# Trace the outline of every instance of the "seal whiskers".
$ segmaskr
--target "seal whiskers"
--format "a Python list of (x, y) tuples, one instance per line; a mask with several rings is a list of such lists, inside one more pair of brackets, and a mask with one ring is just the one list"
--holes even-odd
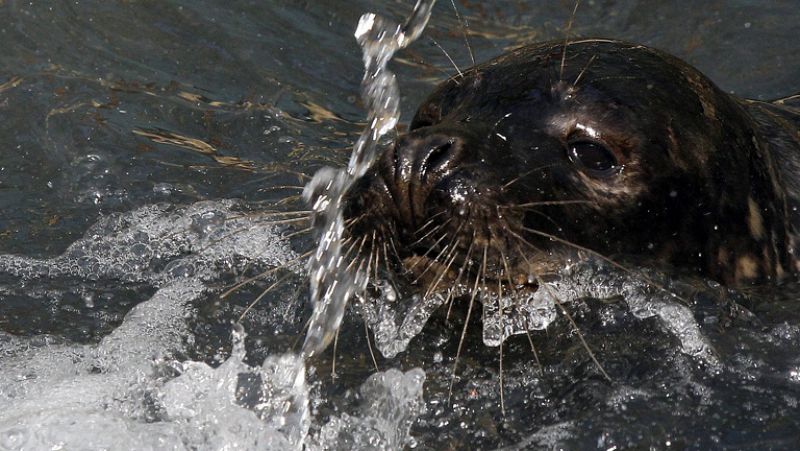
[(458, 257), (457, 252), (459, 245), (461, 244), (459, 239), (456, 239), (455, 243), (451, 247), (450, 255), (446, 256), (446, 263), (439, 273), (439, 275), (435, 277), (435, 282), (426, 291), (423, 298), (428, 298), (436, 289), (445, 276), (448, 272), (451, 266), (455, 261)]
[(291, 271), (289, 274), (279, 279), (267, 288), (262, 291), (244, 310), (240, 315), (237, 320), (237, 322), (241, 323), (249, 311), (267, 294), (294, 275)]
[(273, 273), (284, 269), (288, 269), (289, 265), (293, 264), (308, 258), (313, 252), (313, 250), (305, 253), (295, 258), (290, 260), (279, 266), (271, 268), (237, 283), (232, 286), (221, 294), (219, 295), (220, 299), (224, 299), (244, 286), (266, 277)]
[(451, 0), (451, 4), (456, 17), (460, 25), (465, 44), (467, 49), (473, 66), (475, 66), (476, 62), (473, 50), (469, 41), (467, 33), (467, 29), (468, 25), (466, 21), (463, 20), (460, 14), (456, 5), (455, 0)]
[(457, 366), (461, 354), (474, 304), (478, 291), (479, 282), (483, 279), (484, 281), (483, 285), (485, 286), (485, 273), (488, 250), (488, 243), (484, 247), (482, 263), (475, 276), (475, 281), (468, 306), (464, 324), (460, 337), (456, 355), (454, 361), (448, 393), (448, 402), (452, 396), (452, 392), (457, 372)]
[[(504, 417), (505, 415), (505, 402), (504, 391), (503, 368), (503, 354), (504, 340), (501, 338), (499, 346), (499, 375), (498, 379), (500, 402), (501, 412)], [(498, 310), (500, 319), (499, 320), (500, 324), (504, 324), (503, 317), (503, 308), (502, 304), (503, 294), (503, 286), (502, 279), (498, 278), (497, 282), (498, 298)], [(505, 262), (504, 256), (503, 258), (504, 264)]]
[(604, 377), (606, 379), (610, 382), (612, 380), (600, 363), (586, 341), (580, 329), (570, 313), (567, 310), (564, 306), (563, 303), (547, 284), (545, 284), (539, 279), (540, 287), (544, 287), (557, 304), (562, 312), (569, 322), (575, 331), (582, 345), (598, 369)]
[(523, 228), (524, 230), (537, 235), (543, 236), (566, 245), (575, 249), (586, 252), (605, 261), (615, 267), (627, 273), (640, 277), (653, 287), (663, 291), (681, 301), (688, 306), (689, 301), (664, 287), (663, 285), (656, 282), (646, 275), (639, 272), (634, 271), (611, 258), (591, 249), (558, 237), (554, 235), (537, 230), (528, 228)]
[[(547, 284), (543, 282), (538, 274), (532, 274), (535, 278), (539, 286), (539, 289), (545, 289), (551, 297), (555, 301), (575, 332), (590, 358), (601, 373), (609, 382), (611, 379), (598, 360), (586, 341), (577, 324), (566, 309), (563, 303)], [(536, 360), (539, 365), (539, 360), (532, 340), (529, 331), (526, 330), (530, 344)], [(520, 254), (527, 260), (524, 253)], [(517, 244), (518, 250), (520, 246)]]
[[(426, 268), (424, 268), (419, 275), (411, 284), (415, 284), (435, 265), (445, 263), (439, 260), (444, 254), (450, 250), (450, 247), (455, 252), (460, 241), (457, 238), (456, 241), (448, 244), (444, 246), (439, 254), (430, 261)], [(457, 237), (463, 226), (463, 222), (458, 228), (454, 234)], [(416, 263), (408, 269), (412, 271), (416, 264)], [(447, 234), (443, 234), (442, 239), (448, 236)], [(438, 241), (434, 246), (440, 242)], [(423, 254), (423, 258), (425, 257)]]
[[(501, 337), (499, 348), (499, 382), (500, 388), (501, 410), (503, 415), (505, 415), (504, 390), (503, 379), (503, 348), (505, 340)], [(515, 285), (511, 277), (511, 271), (508, 265), (508, 260), (501, 248), (500, 250), (502, 263), (504, 267), (509, 289), (514, 290)], [(504, 310), (502, 305), (503, 299), (503, 287), (501, 282), (502, 278), (498, 278), (498, 306), (500, 319), (499, 320), (500, 324), (504, 324), (503, 316), (504, 314)], [(537, 360), (538, 362), (538, 356), (536, 356)]]
[(474, 243), (475, 245), (475, 235), (474, 232), (466, 253), (465, 258), (459, 270), (453, 286), (448, 292), (447, 298), (444, 302), (448, 304), (448, 309), (446, 315), (446, 319), (448, 322), (452, 311), (455, 289), (461, 282), (461, 278), (466, 272), (467, 267), (471, 263), (471, 259)]
[[(540, 375), (544, 375), (544, 371), (540, 361), (539, 356), (532, 338), (530, 331), (531, 329), (528, 323), (528, 318), (526, 317), (524, 318), (525, 324), (525, 334), (529, 343), (532, 352), (534, 357), (535, 362), (540, 371)], [(519, 253), (523, 256), (522, 250), (518, 242), (515, 245), (515, 246)]]
[(567, 48), (569, 44), (569, 37), (576, 14), (581, 0), (576, 0), (575, 4), (565, 31), (565, 37), (563, 47), (562, 46), (561, 59), (559, 73), (559, 82), (563, 82), (564, 78), (564, 72), (566, 60), (566, 56)]
[[(462, 72), (458, 66), (445, 49), (433, 38), (429, 38), (434, 45), (439, 49), (440, 49), (445, 56), (449, 61), (457, 73), (460, 78), (465, 78)], [(456, 84), (460, 84), (458, 81), (453, 78), (453, 79)]]
[(368, 350), (374, 367), (376, 371), (380, 371), (371, 341), (370, 335), (369, 326), (365, 318), (363, 322), (364, 324), (365, 337), (367, 344)]
[(573, 91), (576, 87), (577, 89), (578, 84), (583, 76), (595, 60), (597, 56), (598, 55), (592, 55), (591, 57), (579, 74), (577, 76), (573, 82), (571, 88)]
[[(800, 119), (796, 106), (741, 100), (719, 89), (691, 66), (661, 51), (634, 44), (605, 39), (572, 39), (570, 35), (580, 2), (575, 2), (563, 39), (524, 46), (466, 70), (440, 84), (420, 106), (407, 131), (385, 150), (345, 199), (345, 211), (346, 235), (352, 239), (353, 264), (369, 268), (369, 283), (381, 293), (381, 283), (390, 282), (394, 291), (431, 306), (447, 303), (447, 324), (457, 301), (467, 314), (458, 342), (448, 396), (452, 391), (475, 302), (484, 302), (484, 323), (509, 322), (507, 315), (519, 314), (514, 301), (536, 293), (553, 298), (552, 312), (561, 313), (604, 378), (609, 378), (565, 304), (573, 299), (547, 283), (585, 263), (615, 270), (621, 284), (631, 282), (647, 296), (665, 296), (692, 305), (649, 271), (675, 268), (734, 287), (778, 282), (800, 271), (797, 225), (800, 221), (800, 145), (796, 133)], [(533, 340), (521, 322), (500, 331), (500, 398), (505, 411), (504, 372), (508, 351), (502, 343), (508, 333), (527, 333), (537, 365), (542, 366)], [(485, 328), (484, 340), (495, 340), (496, 332)]]
[(336, 330), (333, 341), (332, 349), (331, 372), (331, 380), (335, 380), (337, 376), (336, 371), (336, 363), (338, 344), (339, 335), (340, 329)]

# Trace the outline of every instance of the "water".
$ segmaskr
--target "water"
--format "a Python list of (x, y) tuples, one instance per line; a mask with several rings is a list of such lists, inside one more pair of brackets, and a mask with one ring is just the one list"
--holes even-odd
[[(499, 348), (486, 346), (483, 334), (469, 334), (450, 396), (451, 373), (464, 315), (431, 314), (423, 331), (398, 329), (412, 338), (399, 347), (395, 336), (366, 342), (363, 319), (350, 310), (343, 318), (332, 379), (333, 346), (316, 356), (299, 384), (293, 369), (311, 307), (299, 255), (314, 244), (261, 213), (282, 199), (299, 195), (308, 177), (324, 166), (343, 168), (364, 125), (365, 109), (359, 100), (362, 59), (353, 34), (360, 15), (370, 10), (397, 21), (411, 14), (412, 2), (194, 2), (116, 3), (83, 0), (79, 2), (7, 2), (1, 5), (0, 91), (0, 254), (0, 449), (82, 448), (151, 449), (284, 448), (303, 440), (310, 449), (415, 446), (419, 448), (715, 448), (796, 449), (800, 395), (800, 310), (796, 285), (751, 293), (748, 309), (731, 318), (731, 306), (714, 304), (708, 287), (691, 299), (692, 323), (678, 309), (667, 322), (652, 316), (652, 306), (615, 301), (573, 302), (567, 307), (612, 381), (606, 382), (559, 311), (545, 331), (531, 333), (542, 366), (537, 365), (525, 334), (509, 336), (503, 346), (505, 416), (499, 407)], [(727, 1), (690, 9), (682, 2), (620, 0), (581, 3), (573, 34), (622, 38), (664, 48), (696, 65), (726, 90), (754, 98), (770, 98), (798, 91), (800, 13), (793, 2)], [(478, 61), (534, 39), (560, 38), (573, 3), (508, 1), (461, 5)], [(449, 2), (438, 2), (425, 34), (390, 65), (400, 85), (400, 115), (406, 119), (432, 86), (455, 69), (427, 37), (434, 37), (463, 68), (470, 60)], [(221, 300), (225, 286), (284, 262), (291, 266)], [(245, 314), (242, 331), (231, 326), (259, 294), (278, 280), (285, 280)], [(500, 325), (489, 341), (513, 331), (514, 325)], [(682, 340), (687, 324), (702, 340)], [(481, 315), (472, 315), (470, 330), (481, 331)], [(691, 354), (710, 349), (717, 362)], [(553, 309), (542, 303), (540, 317)], [(371, 343), (379, 369), (373, 368)], [(394, 346), (395, 358), (383, 357)], [(291, 409), (306, 404), (307, 413)]]
[(325, 168), (317, 172), (304, 190), (303, 197), (313, 207), (319, 243), (309, 263), (309, 274), (314, 311), (302, 350), (303, 355), (310, 356), (323, 350), (330, 342), (339, 328), (348, 299), (354, 294), (366, 290), (367, 276), (362, 268), (348, 269), (348, 262), (342, 254), (342, 243), (345, 226), (343, 214), (345, 196), (355, 181), (366, 173), (375, 161), (379, 153), (378, 145), (381, 138), (395, 128), (399, 120), (399, 107), (400, 95), (394, 74), (386, 68), (396, 52), (406, 47), (419, 37), (427, 24), (435, 1), (425, 1), (419, 0), (407, 20), (401, 25), (372, 13), (365, 14), (359, 20), (355, 36), (362, 48), (365, 71), (362, 87), (362, 99), (369, 107), (367, 126), (357, 140), (347, 169), (335, 170)]

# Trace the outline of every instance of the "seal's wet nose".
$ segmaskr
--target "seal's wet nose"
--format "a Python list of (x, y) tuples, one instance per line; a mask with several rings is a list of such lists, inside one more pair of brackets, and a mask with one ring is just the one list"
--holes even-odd
[(404, 220), (411, 225), (425, 217), (425, 203), (428, 197), (456, 166), (463, 151), (464, 145), (463, 139), (446, 133), (423, 133), (421, 131), (400, 137), (395, 146), (384, 154), (384, 160), (382, 165), (382, 175)]
[(399, 139), (394, 149), (394, 160), (395, 178), (404, 183), (414, 183), (440, 177), (449, 169), (450, 164), (462, 146), (461, 139), (443, 134), (434, 134), (420, 137), (406, 136)]

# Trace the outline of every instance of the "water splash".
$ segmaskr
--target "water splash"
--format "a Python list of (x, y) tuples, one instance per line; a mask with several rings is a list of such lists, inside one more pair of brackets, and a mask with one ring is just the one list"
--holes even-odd
[(386, 66), (397, 51), (407, 46), (421, 34), (429, 19), (435, 0), (418, 0), (411, 14), (402, 25), (372, 13), (363, 14), (354, 35), (362, 48), (365, 71), (362, 83), (362, 98), (369, 108), (368, 126), (357, 140), (347, 170), (321, 169), (306, 187), (303, 194), (305, 200), (311, 204), (315, 214), (315, 227), (319, 234), (319, 244), (309, 263), (311, 298), (314, 308), (307, 335), (302, 350), (303, 356), (311, 356), (325, 348), (330, 342), (341, 324), (346, 304), (352, 295), (365, 289), (368, 277), (358, 268), (350, 268), (341, 251), (343, 234), (345, 227), (342, 211), (344, 198), (355, 180), (362, 176), (377, 158), (379, 140), (397, 125), (399, 118), (399, 89), (394, 75)]
[(326, 401), (313, 388), (313, 375), (307, 372), (302, 357), (294, 354), (268, 355), (262, 365), (252, 366), (245, 361), (245, 331), (239, 324), (232, 329), (232, 354), (217, 367), (185, 358), (197, 346), (192, 323), (198, 305), (217, 293), (222, 274), (252, 266), (275, 266), (294, 259), (295, 255), (272, 222), (242, 214), (236, 201), (207, 201), (183, 207), (156, 205), (103, 218), (61, 255), (47, 260), (0, 254), (0, 275), (15, 282), (0, 282), (0, 292), (30, 291), (32, 285), (59, 277), (87, 287), (110, 280), (117, 284), (136, 283), (158, 288), (153, 295), (129, 310), (121, 324), (96, 344), (73, 343), (60, 335), (18, 336), (0, 332), (0, 449), (129, 449), (134, 442), (137, 449), (232, 449), (255, 450), (398, 449), (413, 442), (409, 428), (425, 408), (421, 390), (425, 374), (418, 368), (405, 373), (393, 370), (371, 376), (361, 389), (362, 410), (323, 420), (312, 417), (312, 406)]
[(415, 442), (410, 433), (411, 427), (418, 417), (427, 410), (422, 394), (425, 375), (423, 370), (416, 368), (404, 373), (395, 369), (373, 374), (360, 388), (362, 403), (357, 416), (344, 413), (340, 416), (331, 418), (307, 445), (307, 449), (315, 451), (332, 450), (393, 450), (414, 447)]
[(683, 303), (677, 293), (682, 292), (677, 287), (673, 287), (669, 278), (654, 272), (647, 275), (616, 271), (602, 262), (590, 259), (567, 267), (562, 270), (559, 278), (547, 283), (547, 289), (538, 291), (546, 303), (569, 302), (585, 298), (606, 299), (621, 296), (633, 316), (638, 319), (657, 318), (664, 329), (678, 339), (683, 353), (701, 360), (712, 366), (719, 366), (719, 360), (707, 338), (703, 334), (691, 309)]
[[(394, 74), (386, 66), (395, 53), (417, 39), (428, 22), (434, 1), (419, 0), (409, 18), (401, 25), (371, 13), (362, 15), (354, 35), (362, 48), (365, 71), (362, 83), (362, 98), (369, 108), (368, 125), (356, 142), (348, 167), (344, 169), (325, 168), (317, 172), (312, 180), (304, 189), (303, 196), (314, 210), (314, 225), (319, 235), (319, 244), (308, 265), (312, 301), (314, 309), (302, 351), (302, 356), (309, 357), (321, 351), (331, 342), (341, 323), (348, 300), (355, 294), (365, 292), (368, 276), (361, 267), (353, 268), (342, 253), (342, 243), (345, 227), (342, 211), (345, 197), (352, 184), (367, 171), (377, 157), (379, 140), (397, 125), (399, 118), (399, 91)], [(499, 296), (483, 292), (483, 339), (486, 346), (498, 346), (510, 336), (544, 329), (556, 319), (558, 302), (570, 302), (587, 297), (602, 298), (622, 295), (634, 316), (641, 319), (656, 316), (668, 331), (680, 339), (683, 353), (715, 361), (714, 354), (701, 332), (690, 310), (639, 278), (616, 274), (612, 276), (604, 269), (595, 268), (593, 262), (567, 267), (543, 288), (524, 296)], [(368, 302), (361, 306), (362, 313), (375, 335), (376, 345), (383, 355), (390, 358), (405, 350), (411, 339), (419, 334), (430, 316), (444, 301), (439, 295), (428, 298), (413, 296), (398, 303)]]
[(395, 369), (372, 375), (360, 388), (362, 403), (360, 410), (330, 418), (323, 423), (310, 417), (310, 402), (323, 402), (306, 381), (306, 372), (296, 373), (293, 369), (303, 364), (300, 356), (289, 354), (268, 356), (260, 367), (245, 363), (244, 329), (236, 326), (232, 334), (233, 347), (230, 357), (215, 368), (203, 362), (177, 360), (171, 356), (187, 350), (189, 304), (206, 290), (200, 282), (178, 280), (141, 304), (127, 316), (122, 326), (96, 345), (79, 345), (57, 342), (57, 337), (16, 337), (0, 332), (0, 406), (0, 449), (94, 449), (125, 450), (136, 444), (136, 449), (340, 450), (399, 449), (413, 443), (409, 428), (425, 410), (423, 393), (424, 372), (419, 368), (403, 373)]
[[(228, 261), (232, 252), (260, 260), (264, 249), (251, 243), (276, 243), (252, 236), (253, 225), (237, 228), (244, 220), (230, 220), (230, 214), (212, 205), (198, 204), (178, 213), (173, 221), (153, 221), (170, 213), (167, 206), (153, 206), (131, 215), (115, 216), (102, 221), (54, 262), (13, 256), (0, 260), (0, 271), (25, 279), (69, 277), (93, 280), (110, 278), (150, 284), (161, 288), (151, 301), (142, 303), (129, 313), (121, 326), (95, 349), (86, 346), (87, 368), (65, 378), (70, 389), (57, 402), (86, 410), (87, 417), (108, 399), (132, 398), (124, 388), (133, 384), (135, 393), (144, 392), (157, 409), (146, 414), (169, 425), (144, 447), (273, 449), (330, 448), (327, 438), (340, 437), (337, 446), (348, 443), (361, 447), (395, 449), (410, 443), (409, 428), (423, 407), (422, 388), (425, 373), (418, 369), (405, 374), (395, 371), (373, 375), (361, 391), (368, 402), (362, 418), (342, 416), (324, 427), (319, 438), (308, 437), (311, 420), (305, 359), (326, 346), (339, 326), (348, 298), (366, 286), (366, 275), (346, 270), (340, 246), (345, 224), (341, 213), (344, 196), (355, 180), (362, 176), (375, 160), (380, 139), (395, 127), (399, 119), (399, 90), (394, 76), (386, 67), (395, 52), (417, 39), (427, 23), (434, 1), (419, 1), (403, 26), (370, 13), (362, 16), (355, 34), (364, 51), (363, 97), (369, 108), (369, 125), (357, 142), (347, 170), (324, 169), (317, 173), (303, 194), (313, 206), (320, 244), (310, 263), (312, 301), (316, 307), (301, 355), (269, 356), (260, 369), (245, 365), (244, 330), (239, 324), (233, 329), (233, 354), (218, 368), (194, 361), (178, 362), (171, 357), (183, 351), (183, 337), (190, 337), (185, 320), (189, 303), (208, 291), (204, 282), (217, 277), (217, 260)], [(76, 443), (81, 437), (65, 435), (62, 412), (37, 422), (49, 435), (37, 444)], [(19, 414), (9, 418), (0, 415), (0, 440), (29, 443), (39, 431), (19, 427)], [(143, 443), (135, 438), (151, 432), (123, 414), (99, 423), (106, 432), (137, 426), (127, 441)], [(88, 381), (94, 367), (119, 376), (85, 404), (85, 388), (98, 386)], [(153, 361), (168, 361), (170, 369), (180, 375), (152, 383)], [(48, 392), (42, 396), (23, 397), (34, 407), (22, 417), (41, 415), (42, 399), (53, 398)], [(141, 387), (127, 380), (128, 373), (148, 386)], [(96, 442), (97, 447), (114, 448), (118, 442)], [(116, 358), (134, 353), (142, 359)]]
[(279, 266), (298, 257), (289, 245), (278, 238), (279, 230), (270, 218), (244, 214), (242, 203), (232, 200), (204, 201), (181, 207), (168, 204), (148, 205), (132, 211), (105, 216), (87, 230), (83, 238), (70, 245), (62, 255), (49, 260), (15, 255), (0, 255), (0, 273), (20, 278), (23, 283), (39, 279), (70, 278), (99, 281), (110, 280), (127, 283), (144, 283), (159, 287), (178, 279), (195, 278), (214, 278), (216, 268), (225, 267), (232, 270), (237, 268), (239, 258), (251, 261), (261, 266)]
[[(558, 318), (559, 304), (568, 304), (584, 299), (601, 299), (622, 298), (631, 314), (638, 319), (657, 318), (664, 330), (679, 340), (682, 353), (702, 360), (712, 366), (718, 365), (718, 358), (688, 306), (684, 305), (676, 294), (686, 290), (676, 285), (668, 276), (654, 271), (644, 274), (623, 272), (595, 259), (588, 259), (566, 267), (542, 281), (544, 285), (535, 291), (501, 295), (489, 290), (481, 290), (479, 295), (483, 309), (483, 341), (486, 346), (497, 347), (511, 336), (544, 330)], [(385, 289), (378, 290), (373, 302), (365, 302), (360, 305), (360, 311), (374, 334), (376, 347), (384, 357), (391, 358), (406, 350), (411, 340), (420, 333), (431, 316), (446, 300), (442, 293), (426, 297), (418, 295), (396, 296), (393, 302), (386, 302), (387, 294)], [(455, 286), (453, 296), (468, 295), (471, 287)]]

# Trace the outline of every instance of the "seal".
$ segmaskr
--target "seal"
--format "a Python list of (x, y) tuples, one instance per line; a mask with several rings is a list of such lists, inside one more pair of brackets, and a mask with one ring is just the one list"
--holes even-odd
[(635, 261), (637, 265), (681, 268), (732, 286), (778, 282), (798, 271), (796, 224), (800, 224), (800, 108), (799, 96), (773, 102), (743, 100), (722, 91), (695, 68), (664, 52), (636, 44), (604, 39), (589, 39), (570, 42), (548, 42), (520, 47), (441, 83), (420, 106), (406, 134), (399, 137), (348, 195), (345, 212), (352, 247), (393, 273), (404, 275), (430, 292), (440, 286), (472, 280), (514, 287), (535, 286), (538, 279), (576, 260), (593, 254), (613, 262)]

